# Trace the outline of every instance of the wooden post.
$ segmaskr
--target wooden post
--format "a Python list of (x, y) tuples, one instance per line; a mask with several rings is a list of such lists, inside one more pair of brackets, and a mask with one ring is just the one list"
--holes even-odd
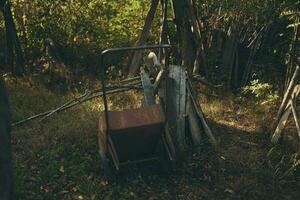
[(299, 72), (300, 69), (299, 66), (297, 66), (295, 71), (292, 77), (289, 85), (287, 89), (282, 102), (277, 114), (276, 118), (275, 125), (278, 124), (278, 120), (279, 121), (281, 116), (285, 109), (287, 104), (294, 89), (295, 85), (297, 81), (297, 79)]
[[(148, 37), (152, 22), (156, 11), (158, 6), (159, 0), (152, 0), (150, 9), (148, 12), (143, 29), (139, 39), (136, 45), (139, 46), (141, 46), (145, 44)], [(133, 76), (136, 72), (139, 66), (142, 55), (141, 51), (136, 51), (134, 54), (129, 70), (129, 75)]]
[[(278, 115), (272, 129), (272, 135), (271, 142), (275, 144), (278, 143), (279, 139), (281, 136), (282, 131), (284, 128), (289, 118), (291, 112), (293, 112), (293, 113), (294, 117), (298, 118), (297, 117), (295, 108), (294, 111), (293, 110), (294, 103), (292, 99), (296, 99), (300, 92), (300, 85), (298, 85), (294, 87), (292, 94), (288, 95), (286, 93), (285, 97), (289, 100), (288, 102), (282, 111), (280, 110), (279, 109), (280, 113), (278, 111)], [(288, 91), (287, 92), (288, 94)], [(296, 125), (297, 127), (297, 124)]]

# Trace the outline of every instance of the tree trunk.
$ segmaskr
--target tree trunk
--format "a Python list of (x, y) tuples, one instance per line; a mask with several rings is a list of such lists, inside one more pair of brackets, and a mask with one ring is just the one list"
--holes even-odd
[[(195, 36), (195, 42), (197, 46), (197, 60), (201, 59), (197, 63), (200, 65), (202, 64), (203, 65), (203, 69), (201, 71), (205, 73), (207, 66), (205, 50), (203, 43), (203, 39), (201, 35), (201, 28), (198, 22), (197, 17), (195, 13), (195, 11), (192, 0), (186, 0), (190, 17), (192, 24), (193, 29)], [(194, 67), (195, 70), (193, 71), (198, 71), (200, 66), (194, 66), (196, 67)], [(198, 69), (195, 69), (196, 68)]]
[(191, 29), (191, 25), (187, 17), (188, 16), (187, 9), (187, 5), (186, 1), (180, 0), (173, 0), (173, 6), (175, 17), (175, 22), (178, 34), (179, 43), (179, 47), (181, 51), (179, 57), (180, 55), (182, 61), (181, 64), (185, 66), (191, 74), (193, 69), (196, 57), (196, 49), (195, 42), (193, 36), (192, 30)]
[[(148, 37), (152, 22), (156, 11), (158, 6), (159, 0), (152, 0), (150, 9), (148, 12), (143, 29), (139, 39), (136, 45), (138, 46), (145, 45), (146, 41)], [(140, 63), (140, 62), (142, 55), (141, 51), (136, 51), (133, 56), (129, 71), (129, 75), (134, 75), (136, 72)]]
[(1, 10), (3, 14), (4, 18), (6, 35), (6, 52), (5, 50), (6, 56), (5, 62), (6, 66), (5, 69), (8, 71), (13, 71), (14, 61), (13, 44), (11, 24), (10, 25), (11, 21), (9, 19), (9, 14), (7, 11), (7, 2), (6, 4), (4, 0), (3, 4), (1, 4)]
[[(24, 60), (20, 42), (18, 37), (16, 27), (13, 18), (11, 10), (11, 5), (8, 1), (4, 1), (2, 9), (3, 14), (5, 22), (6, 34), (6, 40), (7, 44), (6, 53), (6, 61), (7, 69), (14, 72), (16, 74), (20, 74), (23, 72), (24, 66)], [(16, 67), (14, 68), (14, 51), (15, 49), (16, 57)]]
[(8, 103), (7, 94), (4, 87), (4, 82), (0, 76), (0, 199), (3, 200), (8, 200), (12, 199), (12, 167), (11, 158), (12, 160), (11, 151), (11, 146), (10, 129), (9, 108)]
[[(170, 41), (168, 37), (168, 25), (167, 21), (168, 13), (168, 0), (161, 0), (162, 12), (162, 16), (163, 16), (161, 29), (160, 40), (160, 44), (170, 44)], [(158, 59), (159, 63), (162, 63), (163, 59), (163, 55), (164, 49), (160, 48), (162, 49), (159, 49)]]

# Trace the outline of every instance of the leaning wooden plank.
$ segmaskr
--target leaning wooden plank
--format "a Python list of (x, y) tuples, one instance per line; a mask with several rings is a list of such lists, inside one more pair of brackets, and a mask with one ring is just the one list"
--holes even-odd
[(169, 132), (168, 125), (166, 125), (165, 133), (165, 137), (162, 138), (164, 139), (166, 144), (167, 144), (168, 149), (169, 153), (168, 151), (170, 158), (170, 160), (176, 160), (177, 156), (176, 155), (176, 150), (174, 144), (174, 143)]
[(291, 107), (289, 103), (287, 106), (287, 108), (280, 119), (275, 128), (275, 130), (272, 136), (271, 141), (271, 142), (275, 144), (278, 143), (279, 139), (281, 136), (283, 130), (286, 124), (291, 112)]
[[(137, 43), (137, 46), (141, 46), (145, 44), (148, 37), (153, 19), (159, 3), (159, 0), (152, 0), (150, 8), (146, 17), (145, 23), (139, 39)], [(133, 56), (129, 71), (130, 76), (131, 75), (134, 75), (136, 71), (138, 68), (142, 55), (141, 51), (136, 51)]]
[(298, 78), (299, 70), (299, 66), (297, 66), (295, 71), (292, 77), (288, 87), (285, 93), (283, 100), (276, 116), (274, 124), (272, 129), (272, 133), (274, 132), (278, 124), (281, 119), (281, 117), (283, 114), (283, 113), (287, 106), (289, 100), (296, 84)]
[(201, 144), (201, 129), (197, 114), (194, 108), (194, 106), (192, 102), (190, 95), (188, 98), (187, 109), (187, 113), (189, 124), (191, 135), (193, 142), (197, 145)]
[[(279, 120), (276, 124), (275, 129), (272, 135), (271, 142), (275, 144), (278, 143), (279, 139), (281, 136), (282, 131), (284, 128), (286, 124), (292, 110), (291, 111), (291, 106), (289, 102), (286, 106), (285, 111), (284, 109), (283, 113), (279, 119)], [(291, 96), (293, 96), (294, 99), (296, 99), (299, 94), (300, 90), (300, 85), (297, 85), (294, 89), (294, 90)]]
[(106, 134), (108, 135), (108, 149), (112, 158), (114, 165), (117, 171), (119, 171), (120, 162), (117, 154), (113, 143), (111, 138), (110, 135)]
[(180, 66), (177, 66), (179, 71), (180, 77), (179, 88), (179, 92), (178, 113), (178, 118), (177, 135), (181, 145), (182, 145), (181, 148), (184, 149), (186, 144), (186, 136), (185, 132), (186, 126), (185, 122), (186, 120), (186, 72), (184, 68)]
[(141, 78), (144, 94), (144, 101), (146, 105), (153, 105), (155, 104), (154, 89), (149, 77), (148, 73), (146, 73), (142, 68), (141, 73)]
[(157, 91), (162, 81), (165, 76), (165, 70), (163, 69), (161, 69), (158, 74), (153, 85), (154, 91), (155, 93)]
[(189, 93), (196, 112), (203, 126), (204, 131), (208, 138), (210, 142), (214, 148), (216, 152), (219, 152), (219, 147), (218, 143), (213, 134), (210, 128), (207, 123), (203, 113), (200, 106), (199, 102), (197, 101), (197, 97), (194, 91), (193, 90), (192, 85), (189, 79), (188, 80), (188, 86), (187, 88)]
[(300, 126), (299, 126), (297, 113), (295, 107), (294, 101), (290, 100), (292, 101), (290, 102), (293, 115), (296, 126), (299, 139), (300, 139)]

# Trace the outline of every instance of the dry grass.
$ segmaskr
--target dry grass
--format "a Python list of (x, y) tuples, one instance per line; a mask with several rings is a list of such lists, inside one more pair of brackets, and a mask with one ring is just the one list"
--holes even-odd
[[(226, 98), (218, 99), (211, 99), (201, 98), (203, 109), (207, 115), (214, 132), (221, 145), (222, 155), (218, 179), (214, 179), (217, 171), (210, 159), (212, 154), (208, 154), (206, 145), (188, 151), (187, 155), (173, 173), (163, 173), (155, 163), (129, 166), (121, 170), (123, 175), (118, 184), (107, 185), (101, 171), (97, 140), (97, 123), (99, 113), (102, 107), (99, 100), (91, 101), (56, 115), (42, 122), (35, 121), (13, 129), (13, 147), (15, 163), (15, 197), (23, 200), (30, 199), (153, 199), (244, 199), (296, 199), (300, 195), (297, 189), (297, 184), (289, 184), (289, 187), (273, 178), (271, 169), (266, 165), (266, 155), (269, 148), (266, 144), (265, 134), (262, 130), (269, 118), (265, 117), (268, 108), (260, 107), (250, 100), (243, 104), (235, 98), (226, 96)], [(78, 92), (62, 93), (49, 91), (32, 79), (11, 79), (7, 79), (10, 96), (13, 120), (17, 120), (53, 108), (78, 94)], [(110, 98), (110, 106), (118, 109), (138, 106), (135, 102), (140, 102), (140, 97), (135, 93), (129, 92), (122, 95), (115, 95)]]

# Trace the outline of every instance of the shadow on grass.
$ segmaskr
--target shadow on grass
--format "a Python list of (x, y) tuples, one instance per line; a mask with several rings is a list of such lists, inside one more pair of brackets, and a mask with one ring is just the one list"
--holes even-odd
[[(221, 148), (221, 156), (218, 171), (214, 163), (214, 154), (206, 141), (198, 147), (188, 149), (173, 171), (163, 169), (158, 161), (139, 164), (127, 165), (121, 169), (118, 182), (114, 184), (107, 184), (104, 178), (98, 153), (97, 126), (98, 112), (81, 114), (86, 111), (76, 110), (64, 113), (42, 124), (33, 123), (14, 130), (15, 175), (16, 197), (20, 199), (142, 199), (294, 199), (298, 197), (297, 185), (284, 185), (273, 178), (271, 170), (266, 166), (267, 139), (263, 133), (253, 133), (209, 121), (217, 140), (218, 138)], [(70, 119), (64, 122), (60, 119)]]

